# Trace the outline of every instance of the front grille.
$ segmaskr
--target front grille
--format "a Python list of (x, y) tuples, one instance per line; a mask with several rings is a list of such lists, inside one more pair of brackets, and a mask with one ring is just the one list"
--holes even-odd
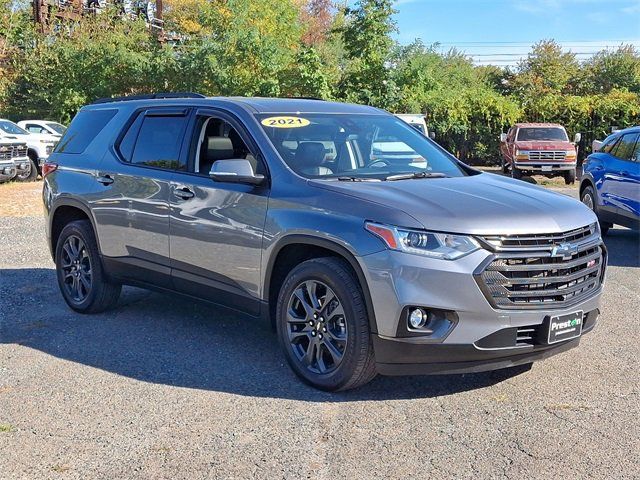
[[(589, 297), (600, 287), (604, 271), (605, 255), (595, 225), (559, 234), (543, 235), (489, 236), (482, 238), (497, 253), (478, 276), (480, 284), (488, 299), (494, 307), (502, 309), (530, 309), (569, 306)], [(568, 244), (576, 247), (568, 252), (557, 249), (558, 245)]]
[(546, 151), (529, 151), (528, 155), (530, 161), (564, 161), (566, 156), (566, 151), (557, 151), (550, 150)]
[(27, 156), (27, 145), (2, 145), (0, 148), (0, 160), (10, 160), (14, 158), (23, 157)]

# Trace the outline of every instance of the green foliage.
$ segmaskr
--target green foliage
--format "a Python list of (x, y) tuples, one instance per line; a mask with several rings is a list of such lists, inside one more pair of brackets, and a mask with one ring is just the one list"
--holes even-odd
[(587, 61), (585, 66), (587, 87), (591, 93), (606, 93), (610, 92), (614, 89), (625, 89), (631, 92), (640, 93), (640, 55), (636, 49), (630, 45), (622, 46), (615, 51), (611, 51), (603, 50)]
[(340, 31), (342, 38), (347, 64), (338, 88), (339, 97), (350, 102), (370, 104), (383, 108), (387, 108), (392, 104), (395, 87), (391, 80), (390, 70), (387, 65), (393, 48), (393, 41), (390, 36), (396, 29), (392, 16), (395, 12), (392, 7), (393, 0), (359, 0), (354, 8), (347, 7), (344, 11), (345, 23)]

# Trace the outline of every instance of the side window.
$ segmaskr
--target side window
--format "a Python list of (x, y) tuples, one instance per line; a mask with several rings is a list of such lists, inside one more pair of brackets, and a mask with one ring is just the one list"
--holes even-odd
[(638, 134), (630, 133), (622, 136), (620, 140), (611, 151), (610, 153), (616, 157), (623, 160), (630, 160), (632, 156), (635, 145), (638, 138)]
[(219, 160), (249, 160), (254, 172), (264, 174), (266, 170), (253, 154), (240, 134), (230, 123), (221, 118), (215, 117), (201, 117), (196, 124), (193, 144), (191, 149), (193, 160), (192, 172), (201, 175), (208, 176), (213, 164)]
[[(186, 170), (186, 165), (180, 160), (180, 152), (188, 117), (187, 115), (145, 115), (141, 114), (132, 125), (120, 144), (120, 150), (126, 160), (130, 153), (130, 163), (138, 165), (142, 165), (171, 170)], [(135, 141), (128, 136), (130, 132), (133, 137), (138, 121), (140, 126)]]
[(601, 147), (600, 151), (604, 153), (611, 153), (611, 151), (616, 145), (619, 139), (619, 137), (614, 137), (616, 138), (613, 138), (609, 141), (603, 146)]
[(636, 162), (640, 162), (640, 136), (639, 136), (637, 141), (636, 142), (634, 150), (631, 157), (631, 160)]
[(31, 133), (47, 133), (43, 127), (33, 124), (27, 124), (26, 126), (27, 128), (26, 129)]
[(74, 118), (64, 135), (55, 148), (55, 153), (76, 154), (81, 154), (94, 139), (117, 113), (118, 109), (107, 109), (105, 110), (81, 110)]

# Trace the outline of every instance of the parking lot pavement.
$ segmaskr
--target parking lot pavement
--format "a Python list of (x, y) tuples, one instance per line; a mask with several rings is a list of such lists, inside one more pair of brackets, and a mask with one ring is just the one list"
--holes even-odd
[(534, 365), (530, 371), (423, 377), (378, 378), (360, 390), (337, 394), (321, 393), (301, 384), (286, 366), (269, 327), (218, 307), (136, 289), (126, 289), (117, 310), (89, 317), (72, 313), (64, 304), (56, 286), (53, 267), (43, 237), (43, 221), (40, 217), (0, 218), (0, 236), (3, 249), (0, 266), (0, 478), (476, 478), (499, 477), (551, 478), (582, 477), (605, 478), (640, 478), (640, 354), (640, 244), (637, 234), (616, 227), (606, 239), (610, 262), (600, 321), (595, 331), (584, 337), (579, 348)]

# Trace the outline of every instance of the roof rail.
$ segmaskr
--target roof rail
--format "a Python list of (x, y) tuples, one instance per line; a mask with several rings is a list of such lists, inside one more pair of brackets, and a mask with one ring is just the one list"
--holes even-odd
[(144, 94), (125, 96), (99, 98), (91, 103), (94, 104), (100, 104), (113, 102), (138, 100), (159, 99), (184, 98), (206, 98), (206, 96), (198, 93), (184, 92), (162, 92), (160, 93)]
[(292, 96), (288, 97), (281, 97), (287, 99), (307, 100), (311, 100), (326, 101), (325, 99), (316, 97), (308, 96)]

